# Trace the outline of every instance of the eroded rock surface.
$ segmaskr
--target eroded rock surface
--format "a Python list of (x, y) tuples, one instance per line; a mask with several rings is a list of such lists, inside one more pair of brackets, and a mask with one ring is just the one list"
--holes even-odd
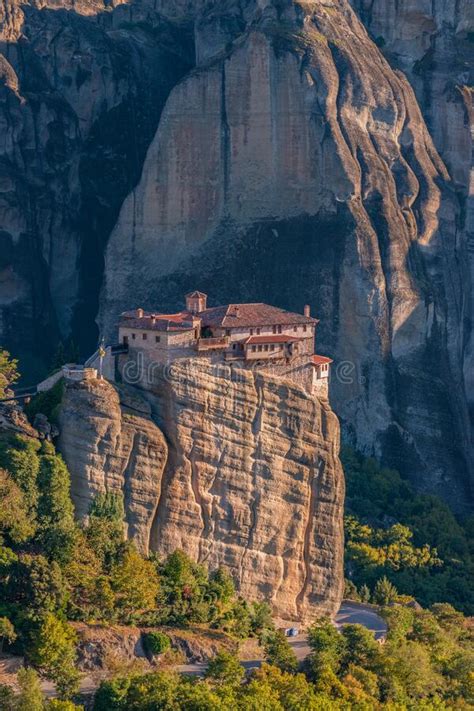
[(111, 334), (118, 312), (134, 306), (172, 308), (179, 294), (195, 286), (210, 294), (213, 303), (243, 300), (266, 301), (299, 310), (308, 302), (321, 320), (318, 349), (331, 354), (339, 363), (331, 386), (334, 405), (355, 445), (408, 473), (419, 486), (436, 491), (461, 507), (469, 497), (472, 480), (469, 420), (463, 366), (470, 310), (467, 245), (458, 235), (459, 205), (447, 170), (436, 151), (409, 83), (400, 72), (393, 71), (345, 0), (323, 3), (287, 2), (208, 3), (195, 30), (199, 66), (171, 92), (145, 163), (139, 185), (126, 199), (108, 245), (101, 321)]
[[(147, 399), (155, 425), (148, 414), (129, 415), (130, 403), (120, 405), (118, 392), (110, 385), (94, 381), (78, 386), (68, 386), (62, 409), (60, 447), (72, 474), (72, 493), (79, 514), (86, 512), (96, 491), (123, 489), (129, 533), (145, 551), (148, 547), (162, 556), (180, 548), (212, 569), (222, 565), (230, 570), (245, 598), (270, 601), (276, 615), (286, 618), (308, 618), (322, 612), (333, 613), (339, 608), (343, 585), (343, 512), (344, 480), (339, 458), (339, 425), (328, 404), (311, 397), (302, 389), (286, 381), (238, 369), (225, 369), (202, 360), (184, 359), (162, 374), (158, 373), (141, 395)], [(150, 512), (155, 514), (150, 533)]]
[(471, 276), (465, 283), (465, 297), (468, 303), (464, 325), (461, 335), (464, 345), (464, 373), (468, 399), (474, 413), (474, 338), (472, 327), (472, 310), (474, 271), (474, 202), (473, 195), (474, 173), (474, 4), (469, 0), (434, 2), (427, 0), (404, 0), (394, 3), (389, 0), (353, 0), (353, 4), (376, 41), (393, 66), (401, 68), (407, 75), (414, 90), (436, 146), (447, 166), (460, 206), (457, 228), (458, 239), (467, 242), (470, 258)]
[(128, 536), (134, 540), (141, 552), (148, 553), (150, 533), (161, 489), (162, 476), (167, 458), (167, 446), (163, 434), (150, 418), (150, 408), (140, 396), (123, 388), (119, 392), (105, 381), (89, 381), (67, 386), (61, 409), (59, 448), (68, 466), (71, 476), (71, 490), (77, 517), (86, 517), (96, 495), (105, 491), (123, 493)]

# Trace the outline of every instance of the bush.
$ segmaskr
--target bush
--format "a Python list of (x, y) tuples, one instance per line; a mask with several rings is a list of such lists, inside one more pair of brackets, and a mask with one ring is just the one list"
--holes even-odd
[(170, 638), (165, 634), (159, 631), (148, 632), (145, 636), (145, 647), (148, 653), (152, 655), (160, 655), (164, 653), (169, 649), (171, 645)]

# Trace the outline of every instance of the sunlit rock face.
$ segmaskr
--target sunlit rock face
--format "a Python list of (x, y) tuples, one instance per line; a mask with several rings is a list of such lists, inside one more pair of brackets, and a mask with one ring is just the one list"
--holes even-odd
[(134, 541), (142, 553), (148, 554), (151, 531), (161, 488), (162, 477), (168, 455), (168, 447), (161, 431), (152, 420), (150, 406), (133, 389), (123, 389), (119, 392), (105, 381), (91, 381), (77, 384), (69, 383), (61, 408), (59, 448), (64, 457), (71, 475), (71, 492), (77, 518), (82, 519), (87, 517), (90, 507), (96, 496), (105, 492), (116, 492), (123, 495), (127, 536)]
[(318, 349), (329, 352), (339, 363), (332, 381), (332, 400), (348, 435), (356, 445), (408, 473), (420, 486), (439, 492), (461, 506), (470, 488), (469, 427), (462, 367), (465, 338), (463, 319), (470, 316), (464, 287), (469, 278), (465, 242), (458, 239), (459, 205), (447, 170), (433, 144), (410, 85), (402, 74), (392, 70), (346, 1), (328, 3), (224, 3), (207, 5), (195, 27), (198, 66), (170, 95), (146, 159), (139, 184), (126, 199), (108, 245), (100, 322), (112, 334), (117, 313), (132, 306), (170, 308), (184, 289), (197, 287), (209, 293), (214, 303), (235, 300), (263, 300), (296, 309), (308, 302), (321, 320)]
[(327, 401), (320, 401), (289, 381), (236, 368), (225, 368), (202, 359), (183, 359), (166, 371), (166, 378), (158, 370), (146, 391), (94, 381), (68, 386), (62, 407), (60, 447), (72, 474), (72, 494), (78, 516), (85, 516), (95, 495), (105, 490), (123, 493), (128, 534), (144, 552), (155, 551), (162, 557), (179, 548), (211, 569), (224, 566), (231, 572), (240, 592), (249, 600), (265, 600), (271, 604), (277, 618), (307, 620), (321, 614), (334, 614), (339, 607), (343, 590), (343, 519), (344, 479), (339, 457), (339, 424)]

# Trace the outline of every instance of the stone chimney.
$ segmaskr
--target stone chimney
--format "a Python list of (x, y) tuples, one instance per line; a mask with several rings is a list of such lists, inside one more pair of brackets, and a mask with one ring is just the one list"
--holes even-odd
[(310, 305), (305, 305), (304, 308), (304, 316), (309, 318), (311, 315), (311, 310)]
[(144, 312), (142, 308), (137, 308), (137, 316), (139, 319), (143, 318), (144, 314)]

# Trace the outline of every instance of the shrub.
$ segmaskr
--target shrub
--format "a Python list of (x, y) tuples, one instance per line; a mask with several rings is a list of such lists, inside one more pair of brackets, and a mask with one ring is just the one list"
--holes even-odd
[(145, 645), (147, 652), (153, 655), (160, 655), (164, 653), (169, 649), (171, 645), (170, 638), (165, 634), (159, 631), (148, 632), (145, 636)]

